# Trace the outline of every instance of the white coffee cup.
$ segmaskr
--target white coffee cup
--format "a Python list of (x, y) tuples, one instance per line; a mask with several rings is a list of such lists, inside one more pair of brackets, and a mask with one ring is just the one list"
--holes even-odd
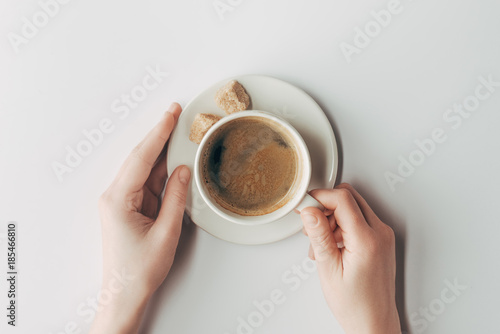
[[(245, 225), (256, 225), (269, 223), (278, 220), (293, 211), (298, 212), (307, 207), (315, 207), (324, 210), (324, 206), (307, 193), (311, 177), (311, 171), (312, 171), (310, 154), (304, 141), (296, 129), (283, 119), (267, 112), (255, 110), (237, 112), (223, 118), (210, 128), (199, 145), (195, 160), (194, 169), (195, 181), (201, 195), (205, 202), (212, 210), (225, 219), (232, 222)], [(278, 124), (286, 132), (293, 141), (297, 150), (299, 165), (297, 183), (295, 193), (287, 203), (275, 211), (263, 215), (251, 216), (247, 216), (238, 214), (226, 209), (217, 203), (210, 194), (203, 180), (202, 172), (203, 166), (201, 166), (202, 154), (212, 135), (222, 126), (237, 119), (247, 118), (245, 117), (261, 118)]]

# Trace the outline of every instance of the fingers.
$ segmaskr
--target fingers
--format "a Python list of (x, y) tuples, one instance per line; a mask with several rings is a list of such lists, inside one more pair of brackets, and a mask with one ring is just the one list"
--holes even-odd
[(335, 217), (332, 213), (330, 216), (327, 216), (330, 224), (330, 227), (333, 232), (334, 238), (336, 242), (338, 248), (340, 248), (344, 247), (343, 238), (342, 233), (343, 233), (341, 229), (337, 224)]
[(145, 188), (143, 192), (143, 196), (142, 207), (141, 207), (139, 212), (143, 215), (154, 220), (156, 219), (160, 206), (160, 201), (158, 197), (154, 194), (147, 188)]
[(337, 226), (339, 226), (343, 232), (344, 241), (347, 239), (358, 239), (364, 235), (370, 228), (353, 196), (349, 190), (345, 189), (320, 189), (318, 190), (313, 190), (310, 194), (320, 202), (328, 209), (334, 210), (333, 216), (334, 216)]
[(187, 166), (179, 166), (174, 171), (168, 180), (162, 204), (156, 221), (152, 229), (161, 239), (166, 236), (170, 239), (178, 240), (180, 235), (184, 210), (188, 191), (189, 181), (191, 177), (191, 172)]
[(179, 104), (173, 103), (164, 115), (162, 119), (148, 134), (138, 146), (134, 149), (125, 162), (117, 178), (117, 183), (123, 192), (128, 193), (135, 192), (141, 189), (144, 185), (150, 174), (155, 162), (162, 151), (173, 129), (182, 110)]
[[(341, 228), (337, 226), (335, 219), (335, 218), (332, 214), (328, 215), (324, 213), (323, 214), (328, 217), (331, 232), (332, 230), (333, 232), (334, 238), (338, 247), (339, 248), (343, 248), (344, 246)], [(309, 248), (309, 256), (313, 261), (314, 259), (314, 255), (311, 245)], [(306, 236), (308, 236), (308, 235), (306, 230), (304, 226), (302, 229), (302, 233)]]
[(161, 154), (157, 162), (153, 168), (145, 184), (150, 191), (156, 196), (159, 197), (165, 185), (167, 177), (167, 169), (165, 155)]
[(309, 248), (308, 257), (312, 260), (314, 261), (315, 259), (314, 252), (311, 244), (310, 243)]
[(340, 248), (344, 247), (343, 237), (342, 235), (342, 231), (338, 226), (333, 232), (334, 238), (337, 244), (337, 247)]
[(360, 208), (369, 225), (374, 226), (378, 224), (382, 223), (375, 213), (365, 200), (351, 185), (347, 183), (343, 183), (336, 187), (338, 189), (345, 189), (349, 191), (352, 195), (356, 201)]
[(319, 209), (310, 207), (302, 210), (301, 215), (302, 220), (310, 241), (313, 252), (313, 255), (318, 264), (322, 263), (337, 269), (342, 267), (341, 260), (341, 255), (333, 235), (333, 232), (330, 227), (330, 224), (326, 216)]

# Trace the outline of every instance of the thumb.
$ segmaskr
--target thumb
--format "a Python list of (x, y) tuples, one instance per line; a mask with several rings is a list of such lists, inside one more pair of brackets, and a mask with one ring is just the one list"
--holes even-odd
[(324, 263), (336, 266), (341, 264), (341, 255), (336, 242), (327, 217), (319, 209), (310, 207), (301, 211), (301, 216), (305, 229), (310, 240), (316, 262), (317, 262), (319, 267)]
[(187, 166), (182, 165), (176, 168), (170, 176), (167, 182), (166, 188), (162, 204), (156, 221), (152, 229), (154, 230), (155, 234), (159, 234), (160, 237), (166, 237), (170, 239), (178, 240), (180, 236), (182, 225), (182, 221), (186, 203), (186, 199), (189, 185), (189, 181), (191, 177), (191, 172)]

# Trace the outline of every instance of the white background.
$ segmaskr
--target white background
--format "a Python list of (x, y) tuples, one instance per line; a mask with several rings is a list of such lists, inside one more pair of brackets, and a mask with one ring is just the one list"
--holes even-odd
[[(480, 75), (500, 82), (499, 2), (494, 0), (401, 0), (402, 11), (349, 63), (339, 48), (342, 42), (353, 44), (356, 29), (373, 20), (369, 13), (387, 8), (388, 1), (305, 1), (275, 0), (231, 1), (233, 9), (219, 16), (210, 0), (164, 1), (73, 1), (61, 6), (58, 13), (16, 52), (8, 39), (8, 33), (21, 34), (24, 16), (31, 20), (41, 7), (36, 0), (1, 0), (0, 11), (0, 233), (11, 220), (19, 223), (19, 293), (18, 328), (8, 328), (2, 311), (0, 329), (2, 333), (63, 333), (66, 325), (74, 323), (85, 333), (89, 327), (88, 317), (79, 315), (76, 309), (99, 292), (101, 271), (101, 235), (96, 203), (125, 158), (173, 100), (185, 104), (208, 85), (230, 76), (250, 73), (274, 76), (303, 88), (322, 106), (332, 123), (341, 151), (340, 180), (354, 184), (379, 214), (397, 232), (398, 302), (404, 320), (403, 329), (417, 332), (422, 328), (409, 318), (426, 319), (417, 313), (439, 300), (447, 279), (468, 287), (438, 315), (426, 323), (425, 333), (499, 333), (500, 268), (499, 215), (500, 88), (455, 129), (442, 118), (447, 109), (474, 93)], [(278, 243), (261, 246), (240, 246), (221, 241), (190, 224), (185, 227), (174, 268), (149, 307), (142, 333), (236, 333), (238, 315), (245, 318), (255, 309), (251, 302), (266, 299), (275, 288), (283, 291), (287, 299), (254, 333), (342, 333), (323, 299), (316, 274), (312, 275), (294, 292), (281, 276), (295, 264), (300, 265), (307, 254), (308, 241), (301, 233)], [(67, 144), (73, 148), (83, 139), (82, 130), (95, 128), (103, 117), (113, 120), (116, 129), (60, 183), (51, 168), (53, 161), (64, 162)], [(399, 155), (407, 158), (416, 147), (413, 141), (428, 138), (434, 128), (442, 128), (448, 137), (393, 193), (384, 178), (385, 171), (397, 172)], [(147, 66), (157, 66), (171, 75), (123, 120), (111, 111), (111, 102), (142, 82)], [(1, 279), (0, 304), (7, 303), (5, 279)]]

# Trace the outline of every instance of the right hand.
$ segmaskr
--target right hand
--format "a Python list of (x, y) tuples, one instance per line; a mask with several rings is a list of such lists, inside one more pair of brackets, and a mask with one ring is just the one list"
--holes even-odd
[[(393, 230), (379, 219), (367, 203), (350, 184), (342, 184), (334, 189), (313, 190), (310, 194), (325, 206), (327, 210), (326, 214), (316, 208), (307, 208), (301, 211), (301, 217), (304, 224), (304, 229), (311, 242), (310, 257), (316, 260), (320, 281), (327, 303), (342, 327), (349, 334), (376, 333), (392, 334), (401, 332), (399, 319), (395, 299), (395, 277), (396, 273), (395, 252), (395, 236)], [(344, 248), (338, 248), (338, 244), (343, 243)]]

